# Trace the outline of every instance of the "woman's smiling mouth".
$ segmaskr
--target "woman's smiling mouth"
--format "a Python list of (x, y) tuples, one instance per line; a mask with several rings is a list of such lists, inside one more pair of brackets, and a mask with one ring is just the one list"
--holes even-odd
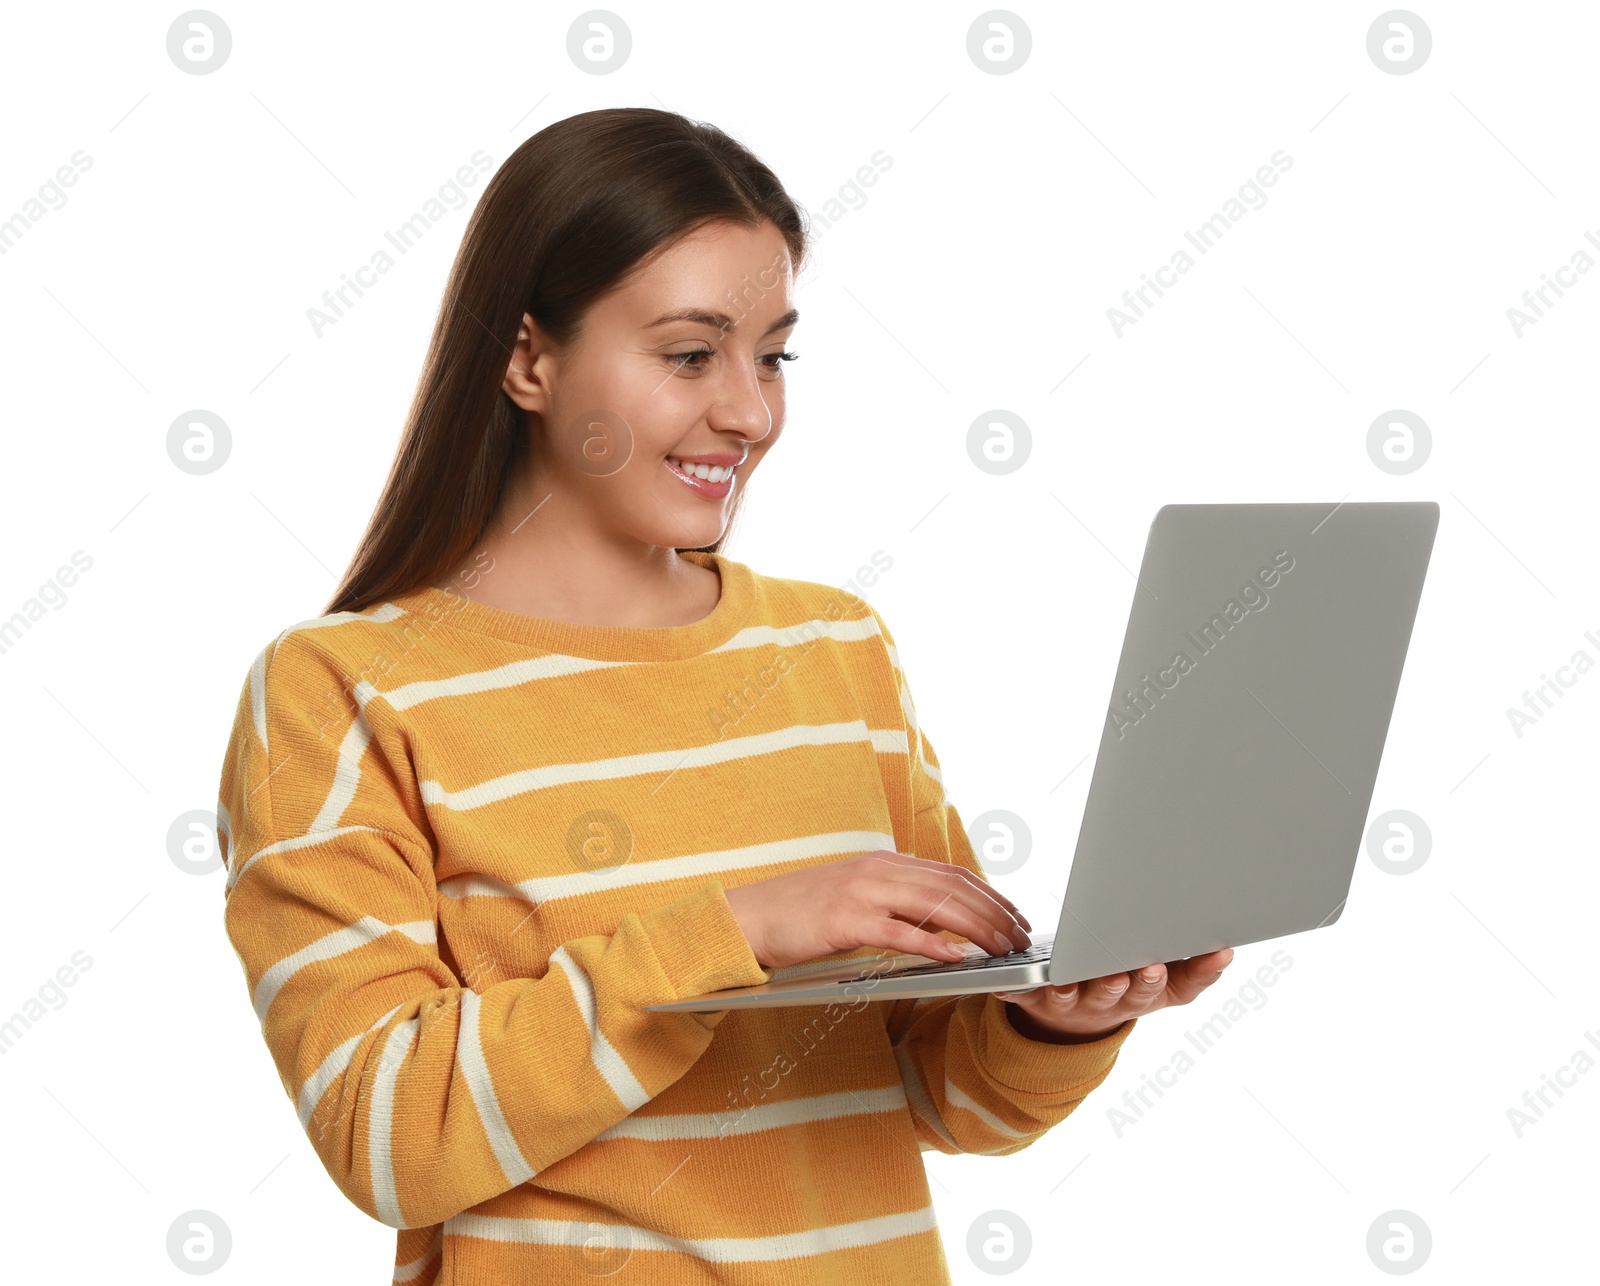
[(734, 470), (744, 460), (736, 455), (711, 455), (688, 459), (668, 455), (664, 462), (669, 472), (687, 486), (708, 498), (723, 498), (731, 492)]

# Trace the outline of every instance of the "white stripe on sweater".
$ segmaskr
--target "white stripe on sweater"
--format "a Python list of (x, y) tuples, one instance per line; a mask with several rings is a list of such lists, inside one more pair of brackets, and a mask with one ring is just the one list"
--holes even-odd
[(268, 749), (268, 735), (266, 715), (266, 673), (269, 660), (285, 637), (294, 632), (343, 624), (353, 621), (366, 621), (374, 623), (387, 623), (404, 614), (404, 610), (393, 604), (385, 603), (367, 613), (340, 612), (303, 621), (280, 632), (256, 657), (249, 672), (248, 682), (254, 727), (264, 751)]
[(265, 685), (268, 656), (268, 648), (263, 648), (253, 662), (249, 672), (248, 682), (250, 690), (253, 723), (264, 752), (268, 749), (268, 737), (265, 701)]
[(365, 826), (347, 826), (313, 832), (268, 844), (257, 850), (241, 863), (235, 854), (231, 865), (226, 887), (232, 889), (246, 870), (260, 858), (274, 854), (316, 845), (353, 832), (364, 832), (379, 833), (376, 828)]
[[(652, 662), (602, 660), (550, 653), (481, 671), (472, 671), (439, 679), (414, 681), (378, 694), (395, 710), (407, 709), (427, 701), (447, 697), (470, 695), (604, 668), (657, 664)], [(791, 627), (753, 626), (741, 630), (725, 643), (708, 651), (706, 655), (773, 645), (795, 648), (808, 639), (825, 638), (847, 642), (873, 637), (879, 633), (873, 617), (857, 620), (825, 621), (816, 618)]]
[(372, 1085), (368, 1122), (368, 1155), (370, 1179), (376, 1216), (382, 1223), (395, 1228), (406, 1228), (399, 1204), (393, 1161), (393, 1134), (395, 1089), (401, 1066), (419, 1028), (419, 1018), (411, 1018), (398, 1023), (383, 1046)]
[(903, 714), (908, 728), (915, 736), (919, 731), (919, 726), (916, 711), (909, 691), (909, 687), (903, 677), (897, 673), (897, 688)]
[(896, 1044), (893, 1048), (905, 1094), (912, 1111), (942, 1140), (954, 1151), (958, 1152), (962, 1150), (955, 1141), (941, 1117), (909, 1056), (909, 1052), (903, 1044)]
[[(905, 1032), (895, 1039), (892, 1047), (909, 1104), (915, 1115), (921, 1118), (936, 1135), (955, 1151), (964, 1152), (939, 1112), (921, 1078), (904, 1042)], [(992, 1123), (1004, 1133), (1016, 1138), (1030, 1137), (1018, 1134), (980, 1107), (945, 1076), (944, 1085), (947, 1102), (976, 1111), (987, 1124)], [(975, 1155), (991, 1155), (1003, 1151), (1003, 1147), (972, 1152)], [(936, 1001), (944, 998), (928, 997), (922, 999)], [(915, 1020), (907, 1022), (907, 1031)]]
[(364, 621), (381, 624), (390, 622), (405, 614), (405, 609), (391, 603), (384, 603), (369, 611), (361, 612), (343, 611), (305, 620), (291, 626), (280, 634), (279, 639), (293, 632), (336, 626), (356, 621)]
[(310, 1132), (311, 1120), (320, 1101), (334, 1081), (347, 1071), (356, 1050), (364, 1038), (373, 1031), (382, 1028), (404, 1006), (403, 1002), (391, 1009), (363, 1031), (348, 1038), (327, 1055), (317, 1069), (302, 1086), (296, 1101), (297, 1115), (304, 1130)]
[(226, 874), (225, 889), (232, 886), (232, 870), (236, 856), (233, 843), (231, 816), (226, 805), (219, 796), (216, 806), (216, 835), (219, 853), (222, 857)]
[(392, 932), (398, 932), (420, 944), (436, 944), (436, 921), (430, 920), (390, 925), (369, 915), (350, 926), (325, 935), (274, 964), (264, 972), (255, 989), (253, 1003), (257, 1016), (263, 1023), (273, 1001), (287, 982), (301, 969), (313, 964), (333, 959), (379, 940)]
[(934, 1208), (930, 1205), (920, 1209), (797, 1232), (766, 1237), (678, 1238), (633, 1225), (541, 1219), (518, 1219), (462, 1213), (449, 1218), (444, 1225), (447, 1236), (464, 1236), (511, 1244), (559, 1246), (580, 1245), (603, 1230), (607, 1243), (639, 1251), (658, 1251), (690, 1255), (711, 1263), (734, 1264), (812, 1257), (839, 1250), (876, 1245), (893, 1239), (937, 1231)]
[(906, 718), (909, 734), (907, 739), (909, 747), (911, 740), (915, 742), (918, 761), (923, 772), (942, 787), (943, 781), (941, 770), (928, 760), (924, 751), (924, 742), (914, 703), (911, 697), (908, 684), (904, 680), (903, 674), (898, 676), (898, 687), (903, 713)]
[(434, 1235), (424, 1253), (408, 1263), (396, 1266), (393, 1278), (394, 1283), (404, 1283), (416, 1280), (431, 1261), (443, 1250), (444, 1231), (441, 1225)]
[(607, 780), (655, 772), (669, 772), (684, 767), (702, 767), (774, 753), (804, 745), (816, 746), (866, 742), (876, 750), (897, 751), (907, 742), (903, 730), (870, 730), (862, 719), (822, 725), (798, 725), (715, 743), (520, 770), (454, 791), (431, 779), (420, 783), (423, 802), (463, 811), (502, 801), (528, 791), (581, 782)]
[(524, 1157), (504, 1116), (483, 1051), (480, 1021), (482, 1000), (470, 987), (462, 990), (457, 1062), (472, 1098), (490, 1146), (510, 1185), (518, 1185), (533, 1177), (536, 1171)]
[(824, 1094), (775, 1103), (753, 1105), (721, 1112), (691, 1114), (631, 1115), (596, 1136), (596, 1141), (626, 1138), (657, 1142), (667, 1142), (726, 1137), (877, 1112), (903, 1112), (908, 1103), (902, 1086), (898, 1084), (890, 1087)]
[(370, 683), (362, 681), (352, 689), (358, 703), (358, 709), (340, 744), (333, 783), (321, 809), (307, 829), (312, 832), (334, 828), (354, 797), (360, 783), (360, 763), (374, 735), (365, 715), (366, 705), (377, 694)]
[(588, 1030), (591, 1061), (623, 1106), (630, 1113), (650, 1100), (650, 1096), (636, 1078), (621, 1053), (611, 1044), (599, 1027), (596, 998), (592, 980), (563, 945), (555, 950), (549, 958), (550, 964), (560, 966), (566, 975), (581, 1017)]
[[(488, 1141), (510, 1184), (519, 1185), (537, 1173), (524, 1157), (504, 1117), (483, 1052), (481, 1033), (481, 999), (470, 989), (462, 989), (456, 1058)], [(302, 1088), (296, 1106), (302, 1127), (309, 1133), (316, 1106), (333, 1082), (347, 1071), (357, 1048), (370, 1032), (383, 1026), (404, 1006), (396, 1006), (361, 1033), (346, 1040), (332, 1051)]]
[(1016, 1130), (979, 1103), (953, 1083), (947, 1075), (944, 1082), (945, 1096), (947, 1105), (965, 1110), (976, 1116), (987, 1126), (998, 1133), (1016, 1140), (1028, 1139), (1034, 1137), (1033, 1133)]
[(845, 831), (795, 837), (728, 849), (632, 862), (604, 872), (575, 872), (531, 878), (513, 885), (476, 872), (447, 878), (437, 884), (439, 895), (457, 900), (472, 896), (509, 896), (536, 905), (564, 898), (581, 897), (609, 889), (677, 880), (709, 878), (725, 872), (895, 848), (893, 836), (883, 832)]
[(437, 698), (463, 696), (515, 686), (543, 679), (562, 677), (592, 670), (636, 663), (598, 660), (555, 653), (517, 661), (488, 670), (467, 672), (440, 679), (413, 681), (378, 695), (397, 712)]
[(766, 624), (750, 626), (740, 630), (727, 642), (709, 651), (707, 655), (769, 645), (775, 645), (786, 648), (795, 648), (823, 638), (846, 642), (862, 640), (880, 635), (875, 618), (870, 615), (864, 618), (829, 621), (815, 617), (792, 626), (778, 627)]

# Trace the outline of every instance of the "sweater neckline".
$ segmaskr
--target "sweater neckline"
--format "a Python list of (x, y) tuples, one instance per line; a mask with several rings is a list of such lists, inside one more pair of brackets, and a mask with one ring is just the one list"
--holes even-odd
[(699, 656), (727, 642), (747, 623), (756, 596), (752, 569), (719, 553), (691, 549), (678, 551), (680, 558), (718, 571), (721, 587), (718, 603), (708, 615), (685, 625), (662, 627), (605, 626), (545, 618), (479, 603), (457, 593), (427, 586), (390, 598), (397, 606), (431, 621), (560, 654), (610, 661), (670, 661)]

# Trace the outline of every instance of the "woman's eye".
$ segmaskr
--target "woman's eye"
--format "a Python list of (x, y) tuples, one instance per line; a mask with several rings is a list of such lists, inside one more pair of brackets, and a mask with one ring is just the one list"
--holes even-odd
[[(698, 349), (677, 353), (667, 354), (667, 359), (674, 365), (674, 369), (701, 369), (704, 364), (703, 360), (715, 354), (713, 349)], [(770, 372), (778, 372), (781, 363), (796, 360), (799, 355), (793, 352), (784, 351), (779, 353), (764, 355), (758, 359), (758, 364)]]

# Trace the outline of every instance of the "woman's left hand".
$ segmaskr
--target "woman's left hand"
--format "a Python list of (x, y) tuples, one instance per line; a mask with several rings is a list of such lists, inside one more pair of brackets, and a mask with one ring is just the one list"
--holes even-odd
[(1231, 947), (1208, 954), (1062, 986), (1045, 985), (1029, 990), (990, 993), (1010, 1004), (1012, 1025), (1024, 1036), (1049, 1043), (1084, 1043), (1106, 1037), (1126, 1021), (1165, 1007), (1187, 1004), (1219, 979), (1234, 955)]

